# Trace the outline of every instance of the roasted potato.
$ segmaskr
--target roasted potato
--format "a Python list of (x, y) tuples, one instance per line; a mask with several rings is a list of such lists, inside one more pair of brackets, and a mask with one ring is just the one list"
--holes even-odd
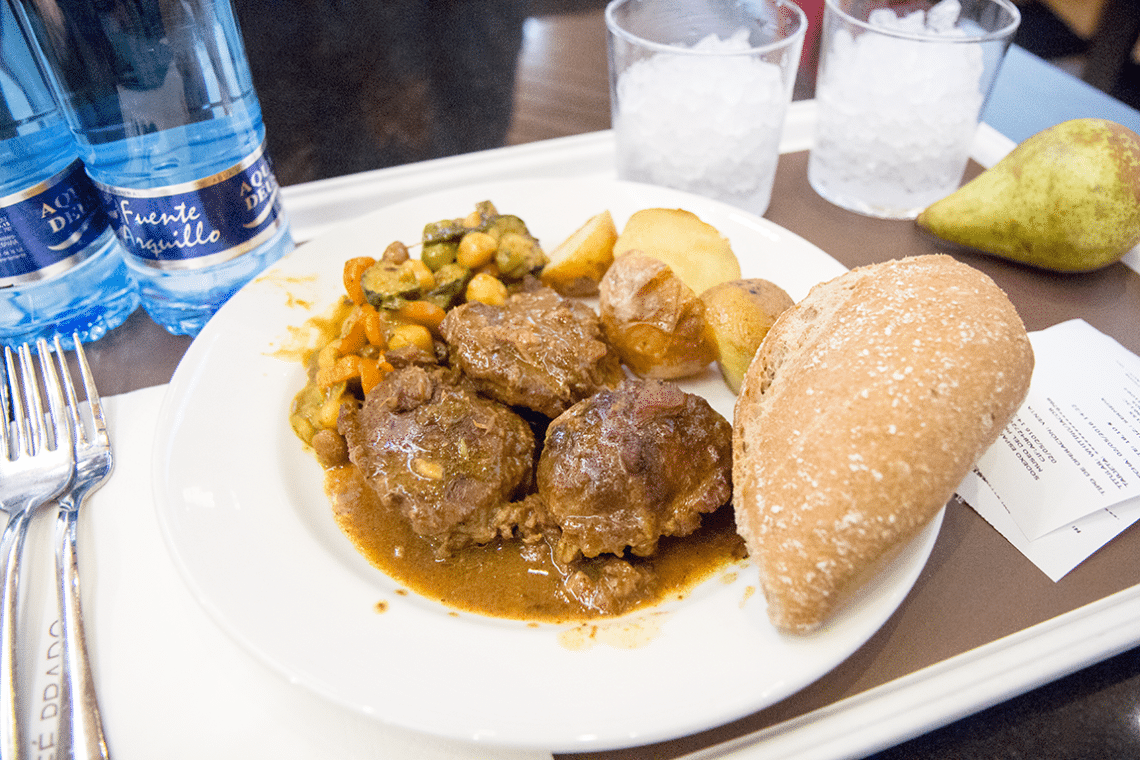
[(698, 294), (719, 283), (741, 278), (739, 263), (728, 242), (715, 228), (699, 219), (694, 213), (680, 209), (651, 208), (635, 212), (626, 223), (614, 246), (614, 258), (632, 250), (636, 250), (659, 259), (668, 265), (679, 278)]
[(738, 393), (744, 375), (755, 353), (770, 328), (783, 311), (793, 305), (793, 299), (778, 285), (763, 279), (740, 279), (719, 284), (702, 293), (700, 297), (705, 306), (705, 317), (715, 337), (719, 366), (724, 380), (734, 393)]
[(636, 374), (644, 378), (671, 379), (697, 374), (716, 358), (716, 350), (714, 336), (705, 318), (705, 304), (663, 261), (633, 250), (615, 259), (600, 284), (599, 312), (605, 336), (627, 366)]
[(549, 254), (549, 262), (541, 273), (541, 281), (562, 295), (570, 297), (583, 297), (597, 294), (600, 281), (614, 260), (613, 248), (618, 236), (611, 213), (607, 210), (592, 217), (580, 228)]

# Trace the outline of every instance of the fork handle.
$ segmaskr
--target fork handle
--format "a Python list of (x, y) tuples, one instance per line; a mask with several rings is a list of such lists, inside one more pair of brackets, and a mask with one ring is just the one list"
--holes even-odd
[(77, 540), (78, 507), (67, 499), (61, 499), (59, 514), (55, 526), (56, 556), (59, 585), (59, 602), (63, 632), (63, 653), (65, 681), (62, 700), (61, 757), (77, 760), (108, 760), (109, 756), (88, 657), (80, 599), (80, 591), (76, 548)]
[(12, 513), (0, 539), (0, 553), (3, 563), (3, 586), (0, 592), (0, 686), (0, 757), (19, 760), (25, 756), (17, 699), (18, 683), (17, 661), (19, 649), (17, 645), (18, 617), (19, 608), (18, 599), (20, 562), (24, 541), (32, 510), (21, 509)]

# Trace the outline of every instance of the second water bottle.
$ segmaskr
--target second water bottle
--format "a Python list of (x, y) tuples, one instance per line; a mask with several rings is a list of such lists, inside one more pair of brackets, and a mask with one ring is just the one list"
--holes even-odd
[(265, 149), (261, 113), (231, 1), (227, 0), (11, 0), (19, 5), (43, 52), (87, 170), (98, 188), (142, 293), (143, 305), (154, 321), (173, 333), (194, 335), (235, 291), (294, 246)]

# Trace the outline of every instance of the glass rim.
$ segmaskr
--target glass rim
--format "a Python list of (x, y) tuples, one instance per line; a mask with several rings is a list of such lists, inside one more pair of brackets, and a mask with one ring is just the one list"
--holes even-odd
[(793, 0), (772, 0), (772, 4), (777, 8), (792, 9), (798, 24), (796, 30), (787, 36), (763, 45), (750, 46), (746, 49), (727, 51), (696, 50), (676, 44), (656, 42), (642, 37), (631, 32), (619, 25), (614, 16), (618, 7), (638, 0), (609, 0), (604, 13), (607, 29), (613, 34), (630, 43), (636, 44), (654, 52), (703, 57), (719, 57), (749, 55), (761, 55), (784, 49), (805, 37), (808, 25), (806, 14)]
[(1012, 21), (999, 29), (981, 34), (966, 35), (957, 37), (884, 28), (854, 17), (838, 5), (839, 0), (825, 0), (826, 9), (833, 11), (844, 21), (867, 31), (893, 38), (915, 41), (951, 44), (973, 44), (1007, 39), (1011, 39), (1020, 24), (1021, 16), (1019, 9), (1011, 0), (987, 0), (993, 4), (999, 6), (1010, 14)]

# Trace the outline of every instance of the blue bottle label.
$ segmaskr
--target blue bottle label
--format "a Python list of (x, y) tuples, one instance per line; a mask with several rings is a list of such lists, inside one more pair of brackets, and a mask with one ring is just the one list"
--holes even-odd
[(285, 222), (281, 208), (279, 188), (262, 146), (250, 156), (226, 170), (200, 180), (158, 188), (140, 189), (115, 187), (96, 181), (113, 228), (126, 251), (144, 265), (163, 270), (197, 269), (223, 263), (256, 248), (273, 237)]
[(0, 198), (0, 288), (9, 288), (21, 284), (54, 278), (83, 261), (90, 252), (86, 250), (96, 238), (106, 230), (107, 222), (98, 194), (88, 178), (80, 161), (76, 160), (61, 172), (22, 191)]

